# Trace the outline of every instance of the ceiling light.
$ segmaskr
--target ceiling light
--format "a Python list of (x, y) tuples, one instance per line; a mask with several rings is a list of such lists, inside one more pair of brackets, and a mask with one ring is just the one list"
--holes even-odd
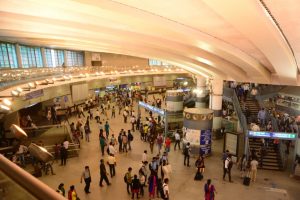
[(5, 105), (0, 105), (0, 109), (2, 110), (9, 111), (11, 110), (10, 107), (9, 107)]
[(10, 128), (11, 131), (17, 139), (26, 139), (28, 137), (26, 133), (23, 129), (18, 126), (14, 124), (12, 124)]
[(19, 87), (16, 89), (20, 94), (22, 92), (23, 90), (23, 89)]
[(213, 66), (214, 65), (211, 61), (201, 57), (197, 57), (196, 60), (198, 60), (198, 61), (208, 65)]
[(55, 76), (54, 78), (52, 78), (53, 81), (57, 81), (56, 80)]
[(3, 99), (2, 102), (7, 106), (11, 106), (12, 104), (12, 102), (11, 101), (7, 99)]
[(28, 87), (32, 89), (36, 88), (36, 85), (34, 83), (30, 82), (29, 84), (28, 82)]
[(40, 85), (40, 82), (36, 81), (35, 82), (36, 85)]
[(19, 94), (19, 92), (15, 90), (12, 90), (11, 92), (12, 96), (18, 96)]

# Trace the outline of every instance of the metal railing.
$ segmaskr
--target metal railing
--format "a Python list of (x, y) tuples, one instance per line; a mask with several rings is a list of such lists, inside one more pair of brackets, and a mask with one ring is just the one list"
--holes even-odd
[[(247, 136), (248, 128), (247, 120), (243, 112), (242, 111), (238, 98), (234, 89), (228, 88), (224, 88), (223, 91), (223, 95), (227, 97), (227, 98), (231, 98), (233, 105), (238, 117), (240, 125), (241, 125), (244, 135)], [(250, 154), (250, 149), (249, 142), (247, 139), (247, 137), (245, 137), (246, 152), (248, 153), (247, 156)]]
[(2, 155), (0, 155), (0, 176), (5, 183), (6, 184), (1, 185), (1, 189), (3, 189), (7, 192), (0, 196), (1, 197), (9, 199), (36, 199), (59, 200), (65, 200), (65, 198), (61, 195), (45, 184), (37, 179), (21, 168), (6, 158)]

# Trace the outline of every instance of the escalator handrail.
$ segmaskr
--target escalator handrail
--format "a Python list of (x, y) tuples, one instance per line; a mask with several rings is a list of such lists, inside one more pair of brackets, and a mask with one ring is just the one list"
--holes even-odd
[(15, 164), (13, 163), (2, 155), (0, 155), (0, 168), (3, 173), (27, 191), (32, 195), (38, 199), (57, 200), (65, 200), (65, 198), (44, 183), (39, 180)]

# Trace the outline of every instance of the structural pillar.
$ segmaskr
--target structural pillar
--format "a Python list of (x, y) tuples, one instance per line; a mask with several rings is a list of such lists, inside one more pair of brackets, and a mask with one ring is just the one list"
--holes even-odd
[(46, 60), (45, 49), (43, 46), (41, 49), (42, 58), (43, 66), (45, 67), (49, 67), (47, 61)]
[(196, 100), (195, 107), (198, 108), (205, 108), (206, 106), (205, 98), (207, 94), (206, 87), (206, 78), (204, 77), (197, 77), (197, 81), (196, 96)]
[(210, 81), (211, 87), (211, 92), (210, 97), (209, 108), (213, 110), (214, 115), (213, 120), (213, 132), (216, 132), (221, 129), (222, 111), (222, 105), (223, 87), (223, 80), (221, 79), (214, 79)]
[(166, 93), (166, 108), (167, 106), (166, 113), (166, 118), (168, 126), (168, 130), (180, 129), (182, 128), (183, 120), (183, 114), (182, 116), (183, 110), (183, 98), (184, 94), (182, 90), (167, 90)]
[(177, 90), (167, 90), (166, 93), (166, 101), (167, 111), (170, 112), (182, 112), (183, 110), (183, 91)]
[(191, 154), (195, 156), (201, 155), (206, 156), (210, 155), (211, 153), (211, 140), (212, 136), (213, 114), (213, 110), (204, 108), (186, 108), (184, 110), (183, 133), (183, 142), (184, 146), (188, 143), (190, 143), (191, 149)]
[(21, 55), (20, 48), (19, 44), (15, 44), (16, 52), (17, 60), (18, 64), (18, 68), (23, 68)]

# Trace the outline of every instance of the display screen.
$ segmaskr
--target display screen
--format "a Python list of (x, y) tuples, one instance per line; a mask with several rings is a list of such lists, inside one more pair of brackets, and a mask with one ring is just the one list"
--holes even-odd
[(160, 115), (165, 115), (165, 111), (156, 107), (150, 105), (141, 101), (139, 101), (139, 106), (143, 107), (144, 108)]
[(297, 138), (297, 134), (293, 133), (289, 133), (275, 132), (267, 132), (253, 131), (249, 131), (248, 136), (250, 137), (254, 137), (271, 138), (284, 139), (288, 139), (293, 140)]

